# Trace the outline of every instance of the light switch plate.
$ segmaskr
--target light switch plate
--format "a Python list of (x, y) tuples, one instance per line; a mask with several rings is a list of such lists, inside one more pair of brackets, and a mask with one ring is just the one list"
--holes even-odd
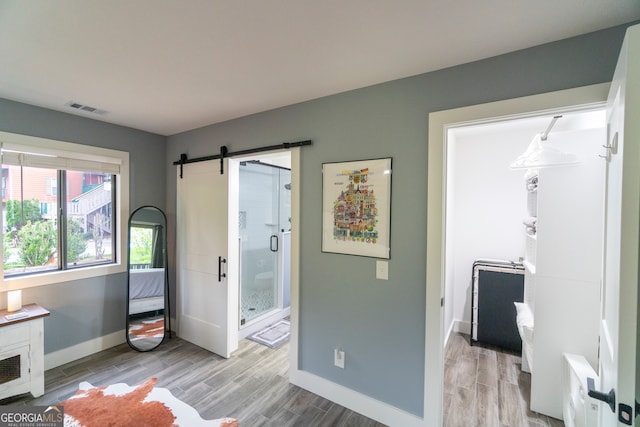
[(345, 359), (345, 352), (339, 349), (335, 349), (334, 352), (334, 364), (336, 367), (344, 369)]
[(388, 280), (388, 262), (386, 261), (377, 260), (376, 263), (376, 278), (379, 279), (384, 280)]

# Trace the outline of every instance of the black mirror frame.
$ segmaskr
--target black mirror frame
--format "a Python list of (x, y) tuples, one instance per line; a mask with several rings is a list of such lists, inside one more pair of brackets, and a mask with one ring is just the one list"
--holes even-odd
[[(167, 336), (171, 339), (171, 316), (169, 286), (168, 264), (167, 243), (167, 217), (163, 210), (155, 206), (149, 205), (143, 205), (132, 211), (128, 219), (127, 242), (127, 290), (126, 313), (126, 327), (125, 331), (127, 344), (133, 349), (140, 352), (146, 352), (154, 350), (162, 344)], [(164, 239), (163, 243), (164, 255), (164, 308), (164, 333), (162, 338), (157, 345), (147, 349), (142, 349), (135, 346), (130, 339), (129, 328), (130, 306), (130, 280), (131, 262), (130, 245), (132, 220), (135, 214), (144, 209), (154, 209), (161, 214), (164, 221)]]

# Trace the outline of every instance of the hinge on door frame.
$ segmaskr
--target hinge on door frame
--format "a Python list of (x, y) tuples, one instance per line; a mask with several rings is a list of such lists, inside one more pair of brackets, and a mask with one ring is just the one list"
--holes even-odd
[(443, 307), (444, 305), (444, 297), (441, 297), (440, 306)]

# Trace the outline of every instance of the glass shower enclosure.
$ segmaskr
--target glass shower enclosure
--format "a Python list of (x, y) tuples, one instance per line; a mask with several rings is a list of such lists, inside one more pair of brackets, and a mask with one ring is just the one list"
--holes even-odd
[(282, 309), (289, 306), (289, 248), (291, 225), (291, 170), (258, 161), (247, 161), (240, 164), (239, 179), (239, 230), (240, 264), (240, 323), (241, 327), (276, 309)]

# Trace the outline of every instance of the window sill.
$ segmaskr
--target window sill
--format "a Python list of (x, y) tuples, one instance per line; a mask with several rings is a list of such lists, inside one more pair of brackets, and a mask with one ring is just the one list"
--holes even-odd
[(5, 278), (0, 285), (0, 292), (15, 290), (72, 281), (127, 272), (126, 264), (122, 263), (114, 263), (116, 264), (98, 265), (70, 270), (58, 271), (15, 277)]

